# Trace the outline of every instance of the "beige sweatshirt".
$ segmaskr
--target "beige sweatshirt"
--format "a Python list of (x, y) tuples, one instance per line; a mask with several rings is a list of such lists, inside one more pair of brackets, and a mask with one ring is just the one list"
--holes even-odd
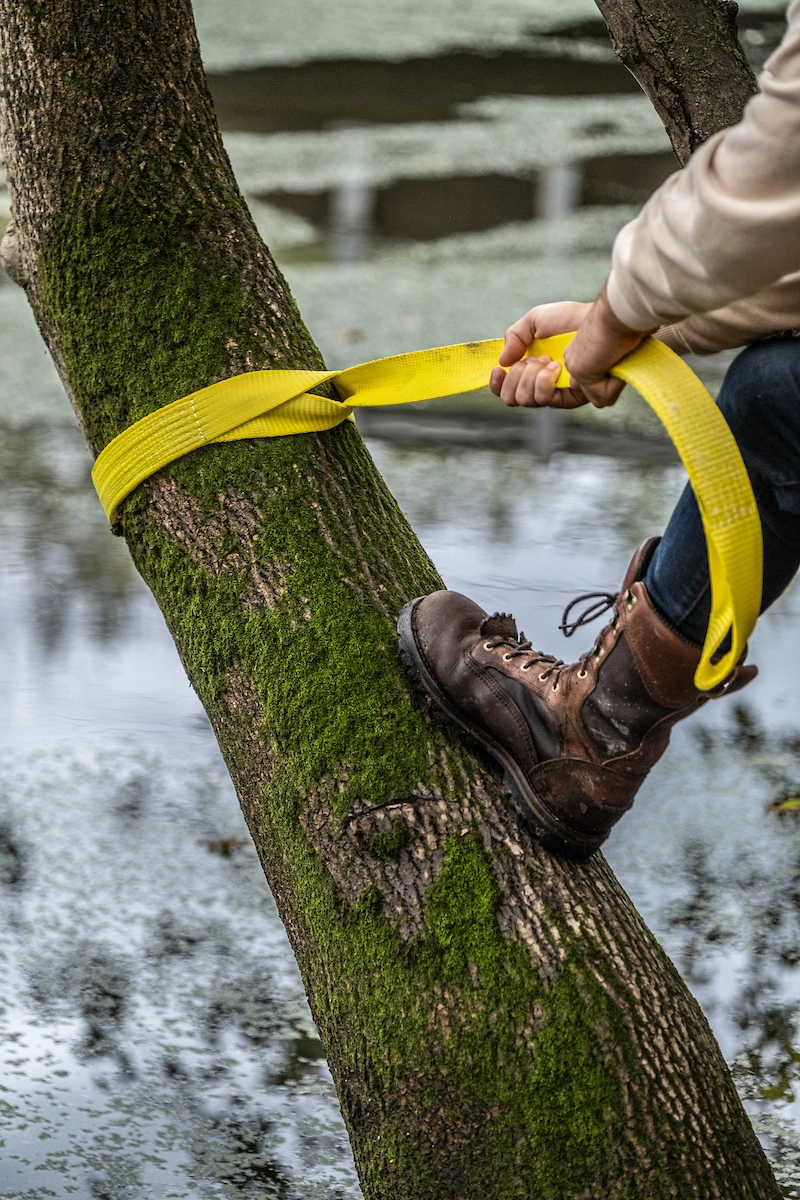
[(684, 169), (675, 173), (654, 193), (638, 217), (621, 230), (615, 242), (607, 295), (616, 314), (629, 328), (640, 329), (669, 326), (658, 334), (676, 349), (705, 353), (743, 344), (769, 332), (800, 326), (800, 0), (792, 0), (788, 10), (788, 27), (782, 43), (766, 63), (759, 81), (761, 92), (748, 102), (741, 123), (717, 134), (695, 152)]

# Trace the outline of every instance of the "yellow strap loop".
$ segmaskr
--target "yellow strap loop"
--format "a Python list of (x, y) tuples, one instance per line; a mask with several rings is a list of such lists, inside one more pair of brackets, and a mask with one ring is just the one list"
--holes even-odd
[[(355, 407), (392, 405), (464, 393), (485, 386), (504, 343), (499, 339), (419, 351), (368, 362), (340, 372), (288, 370), (250, 372), (223, 380), (155, 411), (116, 436), (97, 458), (92, 478), (109, 519), (123, 499), (143, 480), (176, 459), (206, 444), (244, 438), (278, 436), (327, 430), (351, 418)], [(648, 339), (612, 369), (612, 374), (632, 385), (655, 411), (670, 435), (685, 466), (700, 509), (707, 542), (711, 587), (711, 618), (695, 680), (698, 689), (711, 690), (723, 682), (739, 659), (760, 612), (762, 580), (762, 542), (760, 521), (753, 493), (738, 447), (720, 411), (690, 368), (660, 341)], [(558, 386), (569, 386), (569, 373), (563, 368), (563, 355), (574, 333), (533, 342), (527, 355), (547, 354), (562, 363)], [(308, 389), (332, 379), (343, 403), (309, 394)], [(729, 630), (732, 639), (729, 651), (715, 662), (713, 657)]]

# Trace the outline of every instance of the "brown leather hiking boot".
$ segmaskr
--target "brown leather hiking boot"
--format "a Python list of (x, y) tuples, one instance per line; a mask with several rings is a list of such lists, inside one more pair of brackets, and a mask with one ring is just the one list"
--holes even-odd
[(667, 747), (672, 726), (711, 699), (740, 689), (753, 679), (758, 668), (739, 665), (715, 693), (700, 693), (692, 683), (701, 652), (669, 627), (656, 612), (641, 578), (659, 539), (653, 537), (639, 547), (617, 596), (595, 593), (576, 600), (603, 598), (575, 622), (567, 625), (568, 607), (561, 628), (567, 634), (612, 606), (615, 613), (590, 650), (572, 665), (534, 650), (508, 614), (487, 615), (479, 606), (461, 594), (441, 590), (406, 604), (398, 620), (401, 654), (408, 671), (424, 695), (462, 731), (474, 737), (505, 768), (505, 793), (534, 833), (550, 851), (584, 858), (601, 846), (614, 825), (631, 806), (642, 781)]

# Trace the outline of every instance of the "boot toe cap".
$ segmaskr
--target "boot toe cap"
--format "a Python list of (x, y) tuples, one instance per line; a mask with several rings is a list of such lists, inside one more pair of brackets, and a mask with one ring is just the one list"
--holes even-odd
[(410, 606), (410, 627), (417, 649), (433, 665), (439, 660), (450, 661), (458, 654), (465, 639), (473, 640), (479, 635), (480, 627), (487, 615), (481, 607), (467, 597), (457, 592), (442, 590), (414, 600)]
[(473, 642), (480, 634), (481, 624), (486, 618), (486, 612), (472, 600), (458, 592), (446, 592), (442, 590), (410, 601), (403, 609), (397, 625), (402, 644), (409, 649), (408, 642), (413, 642), (413, 652), (441, 684), (457, 669), (465, 644)]

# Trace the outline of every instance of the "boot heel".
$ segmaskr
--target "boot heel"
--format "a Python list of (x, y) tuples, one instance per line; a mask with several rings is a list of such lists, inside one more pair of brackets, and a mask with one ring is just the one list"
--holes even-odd
[(504, 795), (521, 818), (528, 829), (547, 851), (558, 856), (567, 857), (575, 861), (584, 861), (596, 852), (596, 848), (589, 848), (570, 841), (550, 830), (538, 819), (529, 802), (523, 794), (511, 773), (506, 771), (504, 775), (503, 786)]

